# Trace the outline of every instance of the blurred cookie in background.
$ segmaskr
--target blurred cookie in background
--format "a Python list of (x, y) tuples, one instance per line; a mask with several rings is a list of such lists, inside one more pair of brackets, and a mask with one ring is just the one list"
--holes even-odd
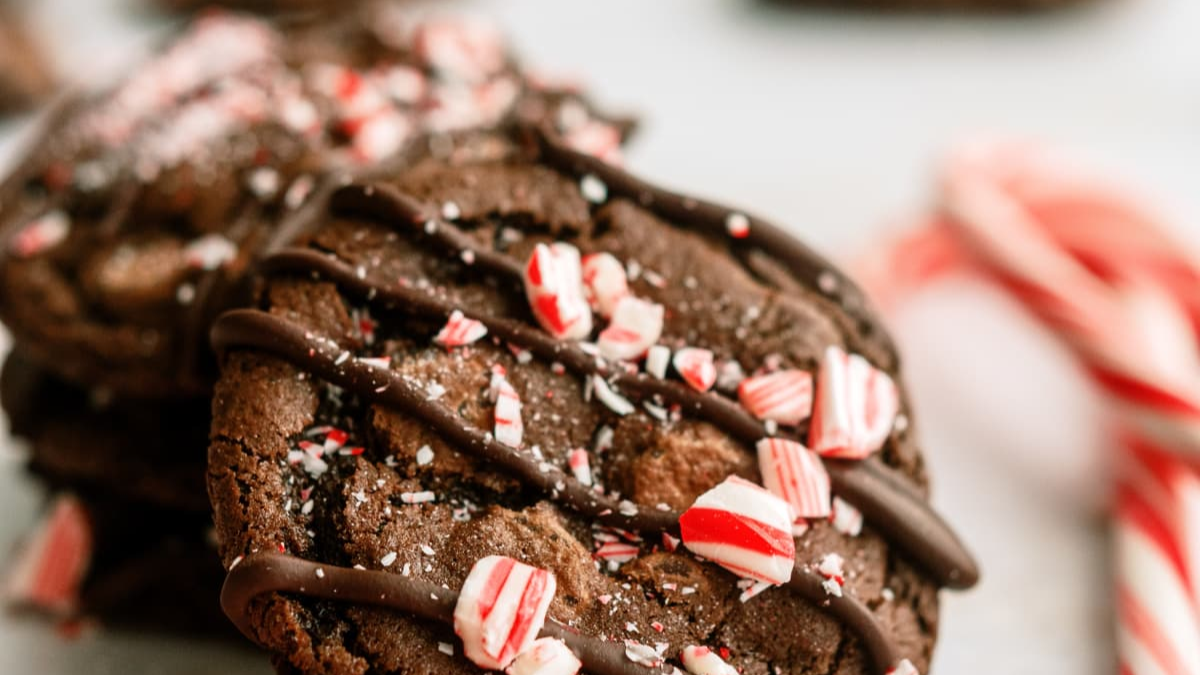
[(52, 65), (46, 54), (41, 40), (34, 34), (33, 29), (18, 8), (0, 3), (0, 116), (24, 111), (32, 108), (49, 97), (55, 90), (55, 78)]
[(209, 422), (208, 399), (192, 398), (153, 399), (117, 396), (102, 388), (85, 389), (67, 382), (38, 367), (18, 351), (9, 355), (0, 371), (0, 404), (9, 420), (11, 434), (27, 443), (30, 470), (53, 489), (83, 489), (105, 498), (143, 503), (149, 508), (162, 508), (203, 516), (210, 510), (204, 483), (204, 475)]
[(608, 157), (618, 156), (625, 129), (594, 117), (578, 92), (548, 87), (519, 68), (505, 39), (493, 26), (467, 19), (420, 16), (384, 2), (342, 12), (326, 21), (287, 25), (226, 12), (207, 12), (115, 88), (67, 103), (13, 175), (0, 184), (0, 315), (24, 353), (47, 369), (83, 387), (99, 387), (130, 396), (201, 396), (214, 378), (206, 332), (217, 312), (245, 302), (250, 270), (264, 251), (284, 244), (305, 228), (306, 218), (339, 179), (405, 165), (425, 156), (465, 157), (496, 154), (508, 141), (496, 132), (532, 119), (556, 124), (581, 146)]

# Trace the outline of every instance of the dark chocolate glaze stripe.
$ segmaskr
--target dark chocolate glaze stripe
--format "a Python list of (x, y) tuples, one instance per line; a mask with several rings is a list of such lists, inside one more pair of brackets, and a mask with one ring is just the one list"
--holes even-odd
[[(907, 478), (874, 458), (864, 462), (825, 461), (836, 492), (860, 509), (885, 536), (909, 553), (940, 585), (964, 589), (978, 582), (978, 565), (949, 525), (907, 484)], [(543, 360), (557, 361), (578, 374), (598, 374), (620, 386), (622, 392), (646, 399), (657, 397), (680, 406), (687, 412), (712, 423), (748, 445), (770, 435), (762, 424), (736, 403), (718, 394), (704, 394), (675, 382), (613, 368), (573, 343), (557, 341), (542, 331), (520, 323), (476, 314), (464, 310), (464, 315), (482, 322), (493, 335), (527, 348)], [(456, 255), (465, 250), (474, 253), (474, 263), (520, 283), (523, 267), (509, 256), (483, 248), (467, 233), (429, 213), (429, 209), (410, 197), (387, 185), (350, 185), (335, 192), (330, 206), (340, 213), (368, 217), (397, 228), (415, 231)], [(399, 309), (444, 318), (459, 307), (415, 289), (378, 284), (359, 278), (353, 269), (334, 258), (304, 249), (290, 249), (264, 261), (269, 270), (319, 273), (361, 299), (393, 305)]]
[[(285, 319), (257, 310), (233, 310), (219, 319), (212, 332), (213, 347), (222, 352), (239, 347), (265, 351), (370, 401), (389, 405), (420, 418), (450, 442), (476, 456), (492, 462), (576, 512), (601, 522), (644, 533), (677, 532), (679, 514), (670, 510), (644, 509), (630, 504), (623, 510), (609, 498), (599, 495), (552, 465), (544, 473), (532, 456), (503, 445), (462, 421), (461, 417), (441, 404), (428, 400), (425, 393), (395, 373), (360, 363), (355, 358), (342, 358), (343, 352), (329, 341), (312, 339), (303, 328)], [(881, 672), (895, 664), (897, 652), (870, 610), (856, 599), (846, 596), (839, 598), (827, 595), (822, 585), (823, 579), (807, 568), (797, 564), (788, 586), (859, 633)], [(305, 585), (273, 589), (313, 595)], [(241, 614), (234, 614), (234, 621), (244, 621)]]
[[(314, 597), (379, 606), (404, 612), (418, 618), (453, 625), (453, 615), (458, 596), (456, 591), (397, 574), (332, 566), (278, 553), (259, 553), (247, 557), (229, 572), (222, 590), (221, 599), (222, 608), (247, 638), (256, 639), (249, 618), (249, 605), (254, 598), (269, 592), (297, 592)], [(549, 618), (539, 635), (560, 639), (580, 657), (585, 671), (598, 675), (669, 675), (673, 670), (668, 666), (653, 668), (635, 663), (627, 658), (622, 642), (600, 640), (583, 635)]]
[[(849, 278), (811, 249), (779, 227), (742, 211), (659, 188), (597, 158), (573, 150), (546, 124), (531, 124), (525, 128), (536, 141), (542, 158), (560, 170), (578, 178), (590, 174), (604, 183), (610, 196), (623, 197), (655, 213), (668, 222), (686, 224), (716, 237), (723, 237), (732, 247), (745, 246), (754, 247), (785, 264), (796, 278), (816, 293), (834, 300), (866, 331), (870, 331), (888, 353), (894, 367), (898, 365), (898, 357), (893, 342), (862, 292)], [(750, 226), (749, 235), (742, 239), (734, 239), (726, 232), (726, 220), (733, 212), (746, 216)]]

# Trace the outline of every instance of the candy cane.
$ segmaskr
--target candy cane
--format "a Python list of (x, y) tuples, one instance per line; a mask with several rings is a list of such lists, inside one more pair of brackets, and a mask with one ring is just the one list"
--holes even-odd
[(1200, 478), (1196, 462), (1200, 455), (1200, 264), (1160, 229), (1154, 217), (1125, 195), (1024, 145), (975, 145), (951, 157), (940, 185), (940, 213), (922, 228), (895, 240), (896, 247), (868, 258), (863, 280), (895, 292), (883, 295), (886, 303), (952, 270), (981, 271), (1016, 297), (1043, 323), (1068, 344), (1112, 406), (1121, 448), (1113, 523), (1117, 642), (1122, 674), (1200, 675)]

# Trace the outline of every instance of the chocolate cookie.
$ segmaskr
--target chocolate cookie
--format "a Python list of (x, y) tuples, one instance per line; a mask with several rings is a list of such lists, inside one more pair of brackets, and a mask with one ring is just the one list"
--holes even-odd
[(47, 98), (53, 93), (55, 85), (53, 70), (45, 57), (41, 44), (30, 31), (24, 19), (15, 8), (0, 6), (0, 115), (28, 110)]
[(31, 469), (53, 487), (71, 489), (86, 488), (92, 493), (145, 504), (147, 508), (165, 508), (202, 516), (210, 510), (204, 483), (206, 449), (210, 419), (208, 401), (186, 398), (160, 400), (117, 396), (101, 388), (84, 389), (53, 376), (16, 352), (7, 357), (0, 375), (0, 402), (10, 421), (11, 433), (28, 441)]
[(205, 343), (207, 328), (220, 310), (240, 304), (247, 296), (246, 272), (262, 253), (286, 243), (298, 222), (320, 208), (330, 189), (346, 175), (360, 175), (431, 155), (486, 155), (495, 151), (492, 133), (520, 117), (547, 118), (569, 127), (578, 143), (611, 156), (619, 151), (622, 130), (594, 119), (576, 95), (535, 86), (517, 70), (499, 34), (485, 25), (441, 19), (422, 21), (374, 6), (332, 20), (282, 27), (235, 15), (206, 13), (155, 58), (113, 90), (64, 104), (16, 173), (0, 186), (0, 315), (29, 356), (71, 381), (141, 396), (205, 394), (214, 378)]
[(938, 629), (937, 589), (973, 585), (975, 562), (927, 503), (925, 471), (894, 376), (899, 368), (890, 341), (848, 279), (783, 232), (743, 213), (658, 189), (572, 149), (554, 129), (536, 125), (507, 156), (462, 162), (428, 159), (389, 179), (346, 185), (308, 237), (269, 255), (258, 307), (226, 313), (212, 331), (223, 365), (214, 400), (209, 487), (227, 577), (222, 606), (244, 633), (274, 654), (281, 673), (463, 673), (512, 667), (510, 673), (668, 674), (678, 665), (696, 673), (909, 673), (927, 667)]
[(89, 495), (85, 492), (63, 492), (51, 500), (39, 522), (26, 534), (5, 566), (4, 596), (9, 608), (43, 614), (65, 622), (94, 621), (104, 625), (219, 635), (231, 633), (217, 601), (222, 576), (206, 517)]

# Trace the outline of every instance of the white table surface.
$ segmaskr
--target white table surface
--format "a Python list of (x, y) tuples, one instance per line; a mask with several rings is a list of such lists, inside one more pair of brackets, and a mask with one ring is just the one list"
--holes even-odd
[[(919, 211), (928, 190), (928, 169), (948, 144), (983, 132), (1049, 139), (1137, 186), (1158, 204), (1184, 235), (1200, 234), (1200, 39), (1200, 4), (1192, 0), (1110, 0), (1094, 7), (1035, 19), (888, 18), (786, 9), (755, 0), (609, 0), (600, 3), (546, 0), (452, 2), (496, 16), (517, 39), (526, 61), (549, 71), (580, 74), (604, 100), (644, 114), (646, 122), (629, 159), (634, 170), (670, 185), (741, 205), (786, 224), (832, 257), (847, 257), (897, 220)], [(1105, 584), (1101, 457), (1105, 446), (1097, 402), (1059, 348), (999, 295), (976, 285), (934, 288), (894, 319), (935, 481), (935, 499), (984, 562), (984, 583), (969, 593), (944, 595), (943, 631), (933, 673), (1052, 673), (1066, 675), (1111, 672)], [(267, 673), (263, 657), (227, 646), (102, 631), (67, 644), (43, 624), (0, 615), (0, 673)], [(56, 36), (67, 71), (81, 72), (79, 64), (116, 66), (137, 52), (162, 25), (121, 12), (117, 0), (46, 0), (37, 4), (38, 19)], [(0, 550), (4, 550), (31, 520), (38, 493), (19, 473), (18, 447), (0, 437)], [(10, 154), (20, 123), (0, 127), (0, 156)]]

